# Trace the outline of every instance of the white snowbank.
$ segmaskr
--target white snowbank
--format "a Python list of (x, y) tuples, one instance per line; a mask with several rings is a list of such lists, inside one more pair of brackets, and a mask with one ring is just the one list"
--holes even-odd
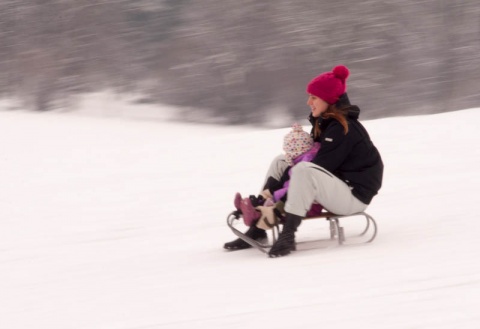
[[(436, 115), (384, 119), (364, 122), (383, 157), (385, 164), (384, 186), (368, 210), (379, 223), (379, 235), (372, 244), (359, 247), (336, 247), (298, 251), (287, 257), (272, 260), (255, 250), (225, 252), (222, 243), (235, 238), (225, 223), (236, 190), (246, 194), (257, 193), (270, 160), (281, 151), (282, 138), (289, 129), (265, 130), (138, 121), (46, 113), (0, 112), (0, 328), (118, 329), (190, 328), (403, 328), (480, 328), (478, 308), (480, 301), (480, 225), (478, 220), (480, 151), (479, 108)], [(302, 223), (298, 240), (327, 235), (327, 225), (322, 220)]]

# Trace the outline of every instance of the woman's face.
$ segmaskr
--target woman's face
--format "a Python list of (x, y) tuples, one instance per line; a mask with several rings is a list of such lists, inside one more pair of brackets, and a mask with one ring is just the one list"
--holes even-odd
[(329, 104), (318, 97), (310, 94), (307, 101), (307, 105), (310, 106), (312, 114), (313, 117), (317, 118), (328, 109)]

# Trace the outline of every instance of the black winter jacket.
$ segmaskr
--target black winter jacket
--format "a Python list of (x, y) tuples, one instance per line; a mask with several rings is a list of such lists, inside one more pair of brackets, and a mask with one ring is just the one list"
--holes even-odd
[[(380, 155), (377, 149), (372, 142), (366, 130), (358, 120), (360, 109), (356, 106), (351, 106), (349, 110), (347, 118), (348, 126), (348, 133), (345, 135), (343, 126), (337, 120), (332, 118), (326, 119), (318, 118), (318, 120), (311, 115), (309, 119), (312, 125), (318, 124), (321, 131), (320, 136), (314, 140), (321, 143), (320, 149), (316, 156), (311, 162), (317, 164), (347, 183), (352, 189), (352, 194), (361, 201), (366, 204), (370, 204), (371, 200), (378, 192), (382, 185), (383, 171), (384, 166)], [(314, 127), (312, 127), (311, 135), (313, 136)]]

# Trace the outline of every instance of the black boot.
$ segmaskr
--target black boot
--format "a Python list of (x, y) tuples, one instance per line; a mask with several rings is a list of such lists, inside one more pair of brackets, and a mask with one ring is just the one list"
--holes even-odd
[(292, 251), (296, 250), (295, 243), (295, 233), (302, 220), (302, 217), (288, 213), (286, 213), (285, 219), (285, 223), (277, 241), (273, 245), (269, 252), (269, 257), (279, 257), (287, 255)]
[[(265, 230), (256, 227), (255, 223), (253, 223), (250, 227), (245, 234), (246, 236), (251, 238), (257, 241), (259, 241), (263, 240), (267, 238), (267, 234)], [(224, 248), (228, 250), (238, 250), (245, 249), (253, 247), (252, 246), (243, 240), (239, 238), (237, 239), (227, 243), (225, 243)]]

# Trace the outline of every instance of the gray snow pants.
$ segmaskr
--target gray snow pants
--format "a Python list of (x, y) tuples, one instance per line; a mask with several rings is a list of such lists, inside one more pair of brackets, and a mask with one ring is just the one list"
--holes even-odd
[[(363, 211), (368, 207), (358, 199), (351, 193), (351, 188), (344, 182), (325, 169), (310, 162), (300, 162), (293, 167), (285, 207), (286, 212), (299, 216), (304, 217), (315, 201), (322, 205), (326, 210), (339, 215), (347, 215)], [(269, 176), (279, 180), (288, 166), (283, 155), (280, 155), (273, 159), (266, 176), (265, 183)]]

